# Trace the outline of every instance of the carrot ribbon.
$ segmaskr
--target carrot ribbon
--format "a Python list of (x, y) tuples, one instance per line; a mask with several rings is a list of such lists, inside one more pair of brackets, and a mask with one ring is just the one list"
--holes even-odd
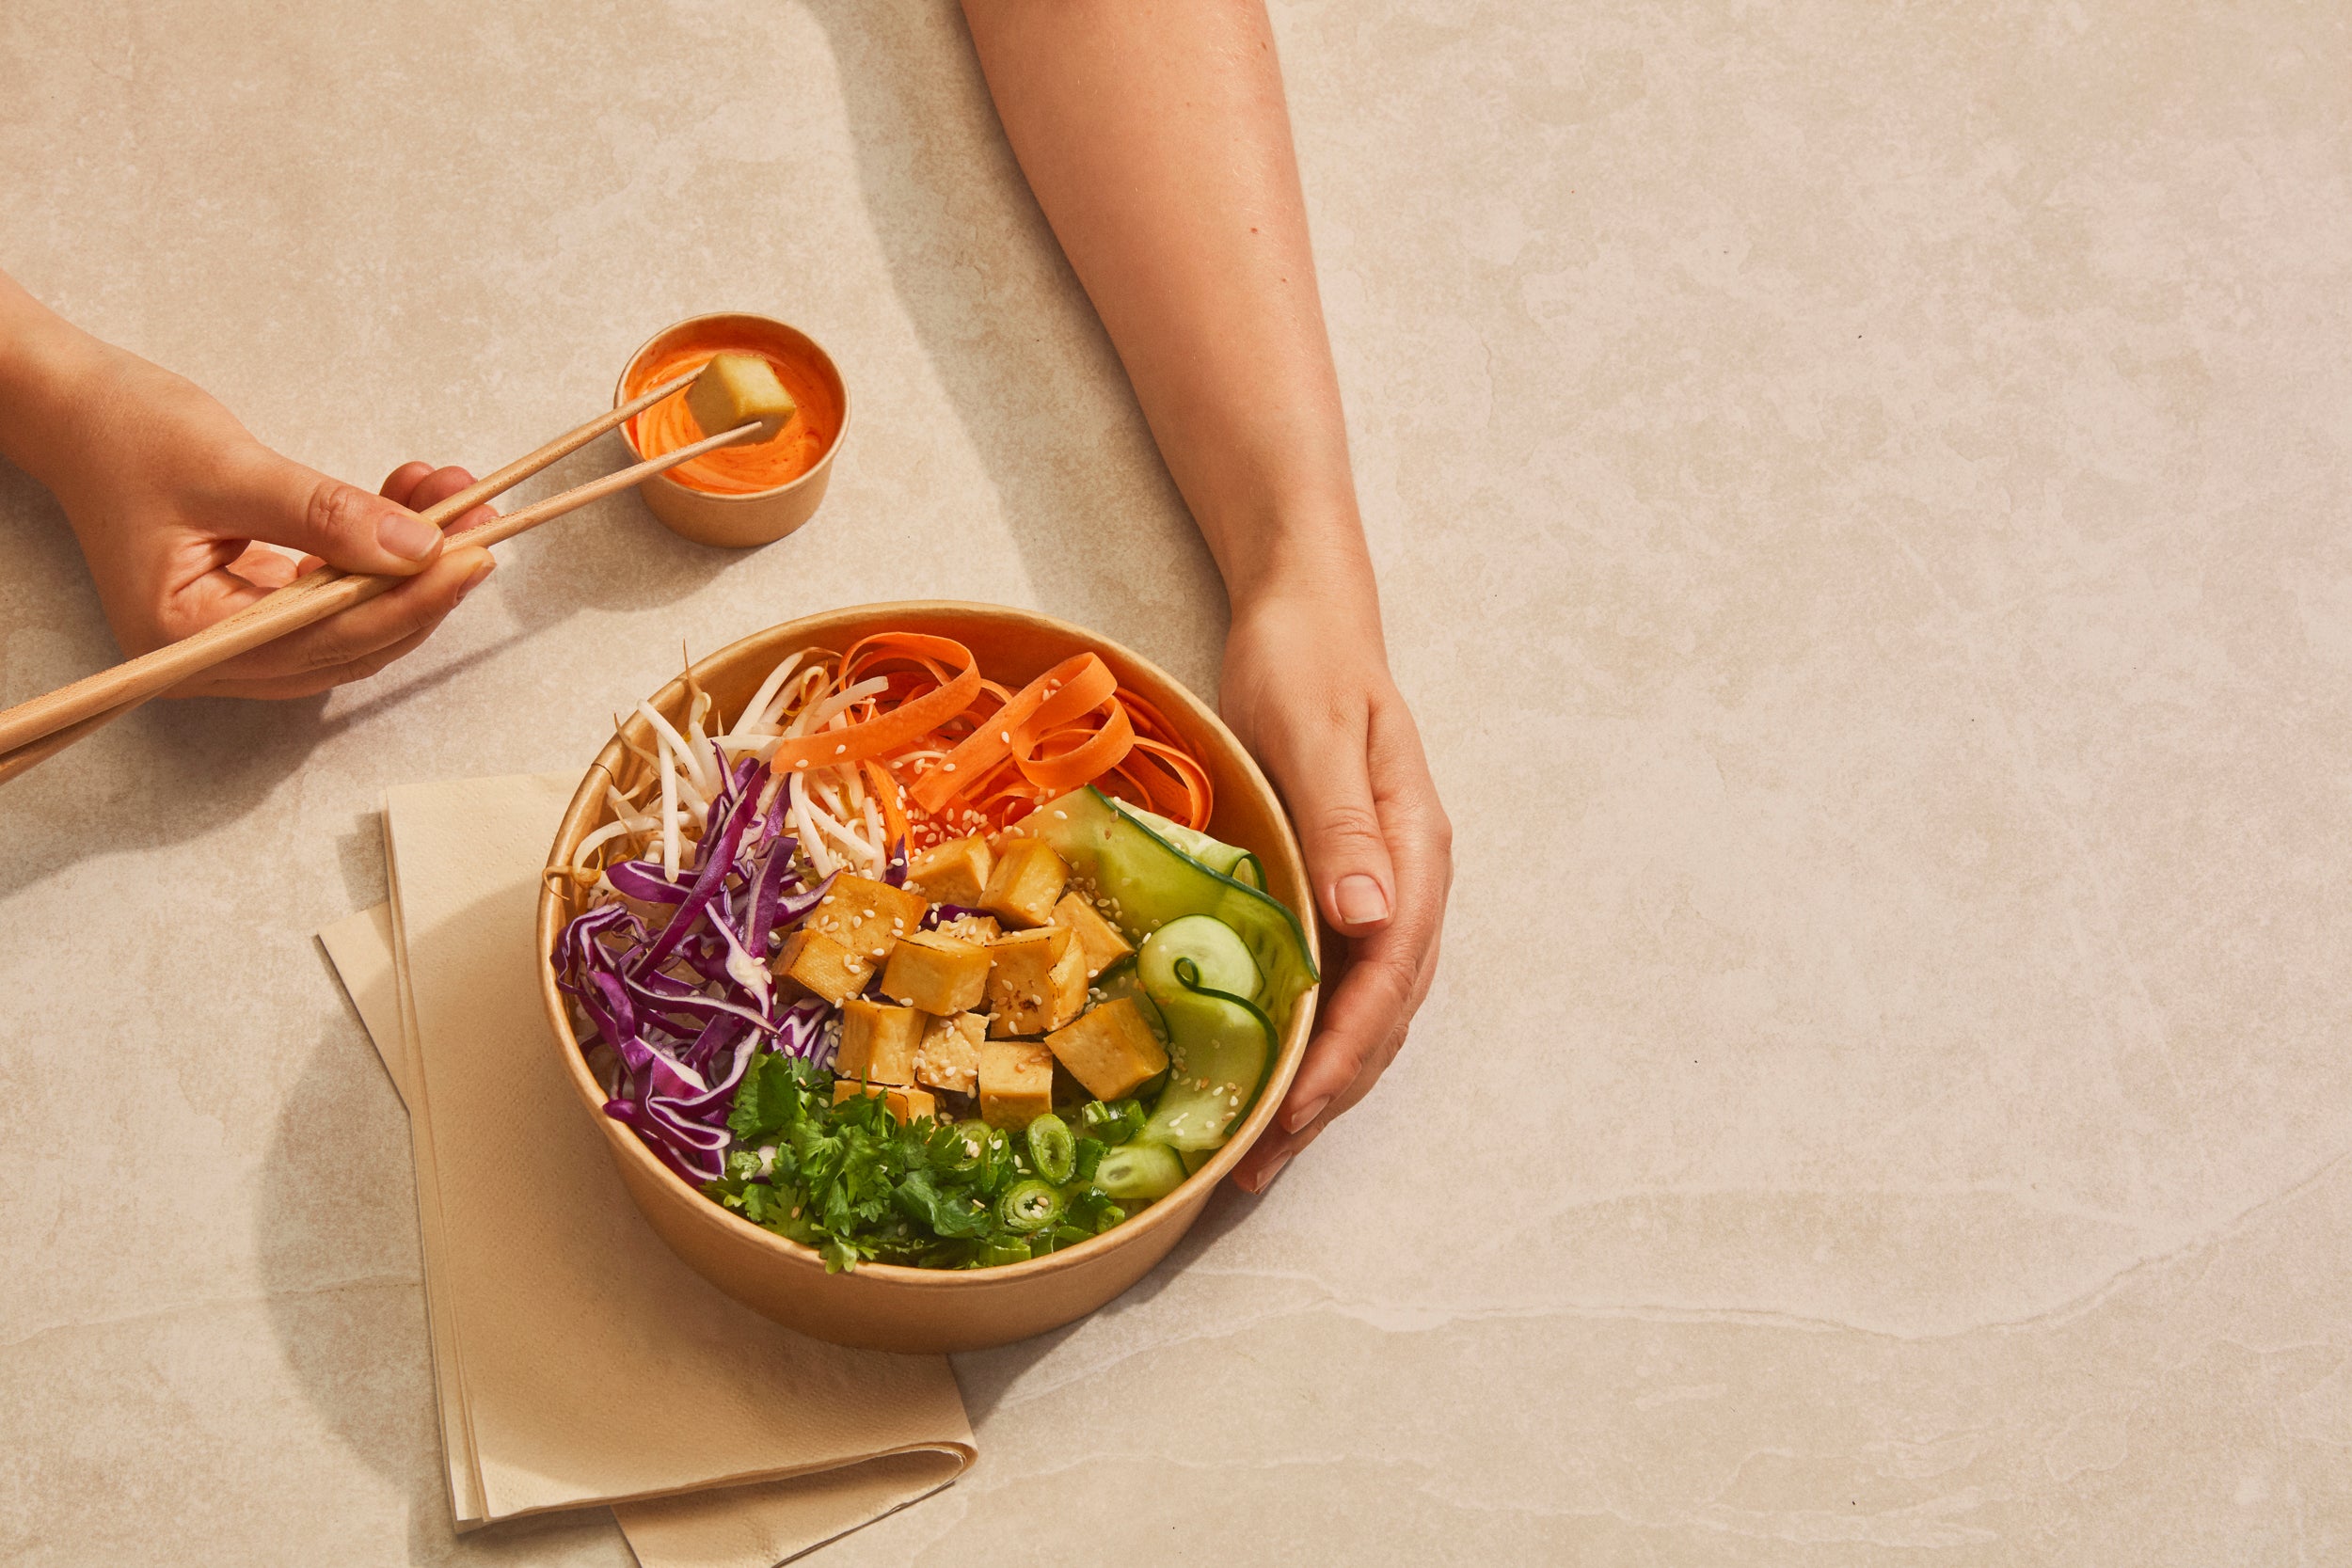
[[(880, 796), (887, 831), (895, 840), (909, 830), (908, 806), (930, 819), (952, 816), (1001, 829), (1043, 801), (1089, 784), (1195, 828), (1205, 828), (1215, 805), (1208, 774), (1160, 712), (1120, 685), (1102, 657), (1089, 652), (1063, 660), (1015, 692), (980, 675), (971, 652), (951, 639), (895, 631), (868, 637), (851, 647), (840, 661), (843, 688), (880, 677), (886, 687), (850, 708), (849, 726), (781, 744), (771, 763), (778, 771), (838, 762), (856, 762)], [(901, 791), (898, 773), (911, 769), (914, 782)]]
[[(974, 656), (961, 644), (947, 639), (910, 633), (884, 633), (865, 639), (844, 657), (845, 672), (853, 667), (860, 651), (875, 646), (922, 662), (941, 681), (934, 689), (856, 724), (781, 741), (769, 760), (775, 772), (830, 763), (862, 763), (903, 747), (962, 714), (980, 693), (981, 680)], [(951, 677), (933, 658), (961, 665)]]

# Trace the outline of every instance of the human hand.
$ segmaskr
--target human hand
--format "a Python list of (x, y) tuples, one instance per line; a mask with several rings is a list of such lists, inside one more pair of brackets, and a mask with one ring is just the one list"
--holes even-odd
[[(1291, 1159), (1369, 1091), (1399, 1050), (1434, 975), (1452, 871), (1452, 830), (1437, 793), (1413, 720), (1389, 673), (1375, 610), (1348, 597), (1307, 591), (1236, 603), (1220, 685), (1223, 715), (1281, 792), (1299, 833), (1317, 905), (1327, 922), (1345, 939), (1348, 959), (1335, 985), (1326, 983), (1316, 1031), (1274, 1125), (1247, 1154), (1232, 1177), (1246, 1190), (1262, 1193)], [(1326, 951), (1327, 983), (1340, 968)]]
[[(57, 364), (50, 394), (60, 414), (48, 421), (37, 460), (26, 464), (57, 496), (80, 541), (111, 628), (127, 655), (143, 654), (221, 620), (319, 564), (410, 578), (387, 594), (222, 663), (167, 694), (293, 698), (367, 677), (420, 644), (494, 565), (486, 549), (452, 544), (414, 514), (473, 483), (465, 469), (411, 463), (393, 472), (377, 497), (294, 462), (262, 444), (222, 405), (193, 384), (145, 360), (85, 337)], [(483, 506), (453, 521), (451, 533), (477, 525), (493, 514)], [(299, 562), (268, 546), (301, 551)]]

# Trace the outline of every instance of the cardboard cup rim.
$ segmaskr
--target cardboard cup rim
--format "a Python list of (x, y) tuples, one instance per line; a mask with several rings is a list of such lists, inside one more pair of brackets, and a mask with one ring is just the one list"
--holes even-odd
[[(774, 502), (827, 474), (836, 453), (846, 442), (852, 416), (849, 383), (829, 350), (806, 330), (776, 317), (755, 311), (724, 310), (701, 313), (676, 320), (649, 336), (628, 357), (617, 380), (614, 394), (615, 408), (628, 401), (630, 377), (657, 345), (682, 330), (707, 323), (724, 321), (754, 321), (799, 337), (817, 355), (841, 394), (841, 420), (833, 439), (807, 470), (785, 483), (757, 491), (723, 494), (685, 485), (666, 473), (653, 475), (643, 483), (674, 490), (704, 502), (723, 507)], [(634, 458), (641, 461), (646, 456), (637, 443), (634, 418), (619, 426), (621, 437)]]
[[(1205, 738), (1233, 764), (1276, 827), (1276, 843), (1246, 846), (1268, 863), (1269, 881), (1285, 881), (1308, 899), (1300, 920), (1311, 959), (1320, 974), (1324, 963), (1302, 849), (1279, 797), (1239, 739), (1191, 689), (1145, 657), (1101, 634), (1035, 610), (967, 601), (922, 600), (869, 603), (798, 618), (746, 635), (695, 662), (648, 700), (659, 712), (685, 697), (686, 683), (747, 654), (751, 645), (793, 637), (808, 648), (888, 626), (922, 630), (926, 620), (1002, 617), (1102, 653), (1120, 669), (1143, 673), (1170, 700), (1161, 710), (1195, 741)], [(613, 1155), (690, 1198), (702, 1225), (716, 1225), (767, 1253), (782, 1269), (829, 1279), (818, 1252), (752, 1223), (709, 1199), (659, 1159), (633, 1131), (603, 1114), (604, 1093), (589, 1071), (556, 980), (553, 951), (570, 902), (555, 886), (558, 871), (567, 879), (572, 849), (603, 815), (603, 785), (614, 777), (626, 751), (617, 733), (592, 761), (562, 820), (542, 878), (537, 911), (537, 963), (543, 1006), (579, 1101), (603, 1132)], [(1010, 1291), (1076, 1269), (1171, 1224), (1187, 1227), (1198, 1217), (1199, 1204), (1177, 1201), (1189, 1191), (1206, 1196), (1271, 1126), (1305, 1053), (1322, 988), (1316, 984), (1299, 997), (1255, 1103), (1225, 1145), (1166, 1197), (1107, 1231), (1041, 1259), (981, 1269), (949, 1270), (862, 1261), (854, 1274), (876, 1283), (926, 1291)], [(631, 738), (649, 744), (650, 725), (633, 710), (622, 728), (647, 731)]]

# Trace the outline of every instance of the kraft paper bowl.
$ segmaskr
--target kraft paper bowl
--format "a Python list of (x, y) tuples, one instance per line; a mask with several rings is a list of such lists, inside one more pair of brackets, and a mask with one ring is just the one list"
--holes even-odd
[[(638, 489), (656, 516), (674, 532), (699, 544), (725, 547), (750, 547), (773, 542), (793, 531), (812, 516), (824, 496), (835, 457), (849, 433), (850, 407), (847, 388), (831, 356), (806, 333), (771, 317), (743, 312), (720, 312), (688, 318), (656, 333), (630, 356), (615, 387), (615, 408), (654, 383), (644, 371), (648, 362), (679, 349), (758, 349), (808, 364), (831, 388), (841, 408), (840, 427), (818, 462), (798, 479), (771, 489), (741, 495), (718, 495), (688, 486), (662, 473), (644, 481)], [(622, 436), (638, 460), (644, 458), (634, 418), (622, 427)]]
[[(578, 911), (578, 894), (567, 876), (548, 878), (536, 917), (544, 1006), (581, 1115), (598, 1130), (629, 1194), (651, 1226), (684, 1261), (729, 1295), (787, 1327), (840, 1344), (908, 1353), (949, 1352), (1004, 1344), (1068, 1323), (1115, 1298), (1165, 1256), (1199, 1216), (1206, 1198), (1272, 1121), (1305, 1051), (1317, 991), (1301, 996), (1277, 1051), (1268, 1084), (1231, 1141), (1170, 1195), (1102, 1235), (1038, 1260), (980, 1270), (942, 1271), (876, 1264), (829, 1275), (816, 1252), (733, 1215), (669, 1170), (627, 1126), (603, 1115), (604, 1094), (587, 1067), (550, 959), (563, 927)], [(1174, 725), (1207, 768), (1216, 794), (1212, 833), (1255, 851), (1264, 868), (1268, 891), (1301, 914), (1312, 952), (1316, 939), (1303, 856), (1274, 790), (1229, 730), (1183, 685), (1134, 652), (1074, 626), (1023, 610), (930, 600), (856, 607), (789, 622), (743, 639), (693, 665), (691, 674), (731, 720), (776, 661), (798, 649), (839, 651), (873, 631), (907, 628), (953, 638), (970, 648), (990, 678), (1017, 687), (1073, 653), (1093, 651)], [(550, 848), (549, 869), (566, 868), (580, 840), (608, 819), (607, 782), (632, 783), (638, 764), (616, 736), (589, 768)], [(688, 698), (683, 675), (650, 699), (655, 709), (682, 727)], [(652, 751), (650, 726), (638, 715), (624, 727), (638, 746)]]

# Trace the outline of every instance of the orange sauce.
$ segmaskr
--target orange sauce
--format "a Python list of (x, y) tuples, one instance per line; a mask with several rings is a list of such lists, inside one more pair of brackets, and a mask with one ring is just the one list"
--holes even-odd
[[(816, 365), (760, 347), (735, 350), (757, 354), (771, 366), (798, 408), (779, 435), (764, 442), (747, 441), (720, 449), (668, 470), (668, 476), (690, 488), (716, 495), (744, 495), (775, 488), (804, 476), (823, 456), (839, 434), (843, 410), (830, 382)], [(700, 440), (705, 435), (688, 407), (684, 388), (634, 418), (629, 431), (641, 454), (649, 459)], [(726, 345), (704, 343), (666, 350), (644, 360), (631, 379), (630, 394), (700, 369)]]

